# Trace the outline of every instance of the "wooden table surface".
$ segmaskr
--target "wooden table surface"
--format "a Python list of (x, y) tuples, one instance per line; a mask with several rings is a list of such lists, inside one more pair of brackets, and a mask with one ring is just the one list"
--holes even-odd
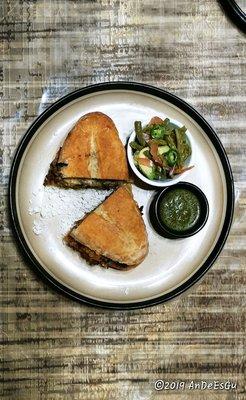
[[(38, 399), (128, 399), (132, 400), (161, 399), (244, 399), (243, 360), (245, 331), (244, 312), (245, 255), (246, 173), (245, 100), (246, 76), (245, 37), (225, 16), (216, 0), (125, 0), (75, 1), (58, 0), (14, 1), (4, 0), (0, 2), (1, 40), (1, 141), (0, 160), (1, 164), (0, 199), (1, 303), (1, 399), (33, 400)], [(236, 193), (236, 209), (233, 227), (222, 254), (202, 282), (186, 295), (170, 303), (135, 311), (111, 311), (85, 306), (67, 298), (43, 282), (23, 259), (16, 245), (8, 219), (7, 196), (8, 177), (13, 154), (21, 137), (37, 115), (56, 99), (77, 88), (93, 83), (119, 80), (128, 80), (148, 83), (175, 93), (196, 107), (215, 128), (226, 149), (234, 173)], [(237, 389), (230, 391), (210, 390), (156, 391), (153, 382), (158, 379), (169, 381), (216, 380), (237, 382)]]

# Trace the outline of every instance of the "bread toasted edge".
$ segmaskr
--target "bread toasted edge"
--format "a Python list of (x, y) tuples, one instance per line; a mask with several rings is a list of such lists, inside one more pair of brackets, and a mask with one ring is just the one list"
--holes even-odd
[(64, 239), (65, 243), (71, 248), (79, 253), (81, 257), (87, 261), (89, 265), (100, 265), (105, 268), (111, 268), (119, 270), (127, 270), (132, 268), (135, 266), (131, 266), (117, 262), (111, 259), (99, 254), (92, 250), (88, 247), (84, 245), (83, 245), (77, 241), (69, 234), (67, 234)]
[[(119, 270), (124, 270), (124, 271), (135, 268), (142, 260), (132, 265), (121, 263), (113, 260), (96, 252), (88, 247), (82, 244), (74, 238), (71, 234), (74, 229), (90, 214), (94, 212), (99, 206), (96, 206), (94, 209), (84, 215), (84, 217), (76, 221), (70, 230), (63, 239), (66, 245), (67, 245), (75, 251), (79, 253), (81, 257), (87, 261), (91, 265), (100, 265), (105, 268), (111, 268)], [(129, 193), (132, 193), (132, 187), (130, 183), (125, 183), (124, 186)], [(115, 193), (114, 191), (108, 195), (101, 204), (109, 197)], [(138, 206), (135, 200), (134, 201), (139, 209), (141, 216), (142, 214), (142, 207), (138, 207)]]
[(116, 188), (121, 185), (127, 183), (133, 183), (133, 178), (131, 177), (127, 180), (111, 180), (88, 178), (64, 178), (61, 172), (61, 170), (64, 164), (58, 163), (60, 148), (50, 166), (49, 171), (45, 177), (44, 182), (44, 186), (53, 186), (60, 187), (66, 189), (94, 188), (101, 189), (111, 189)]

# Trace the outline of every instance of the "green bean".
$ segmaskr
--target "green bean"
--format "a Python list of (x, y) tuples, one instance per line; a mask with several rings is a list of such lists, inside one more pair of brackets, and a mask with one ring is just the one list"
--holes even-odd
[(135, 130), (138, 141), (141, 146), (145, 146), (146, 144), (143, 134), (141, 121), (135, 121), (134, 126), (135, 124)]
[(166, 140), (160, 139), (152, 139), (152, 142), (156, 143), (156, 144), (161, 146), (166, 145), (167, 145), (167, 144)]
[(174, 141), (172, 137), (170, 136), (172, 135), (167, 135), (166, 137), (166, 141), (169, 147), (176, 150), (176, 146)]
[(130, 145), (132, 149), (136, 150), (140, 150), (145, 146), (142, 146), (135, 141), (131, 141), (133, 142), (130, 142)]
[(143, 152), (146, 157), (150, 159), (152, 159), (151, 154), (149, 150), (146, 150)]
[(163, 120), (163, 125), (168, 126), (170, 122), (169, 118), (165, 118), (164, 122)]
[(175, 132), (177, 144), (177, 149), (179, 153), (179, 161), (181, 167), (185, 161), (191, 154), (191, 150), (190, 146), (187, 141), (187, 139), (185, 133), (186, 129), (184, 126), (183, 128), (175, 129)]

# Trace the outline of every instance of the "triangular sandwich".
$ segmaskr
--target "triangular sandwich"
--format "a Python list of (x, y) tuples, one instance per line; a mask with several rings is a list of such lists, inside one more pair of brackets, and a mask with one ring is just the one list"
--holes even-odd
[(79, 252), (82, 257), (90, 264), (99, 264), (104, 267), (108, 267), (125, 270), (129, 267), (134, 267), (142, 262), (145, 258), (148, 252), (148, 240), (145, 226), (139, 208), (133, 197), (131, 190), (131, 185), (123, 185), (114, 192), (102, 203), (93, 211), (83, 219), (77, 222), (75, 226), (64, 239), (70, 247)]
[(51, 165), (48, 173), (44, 181), (44, 185), (53, 185), (68, 188), (79, 188), (83, 187), (104, 188), (118, 187), (121, 183), (130, 182), (125, 149), (120, 139), (115, 125), (111, 118), (100, 112), (93, 112), (85, 115), (78, 121), (69, 133)]

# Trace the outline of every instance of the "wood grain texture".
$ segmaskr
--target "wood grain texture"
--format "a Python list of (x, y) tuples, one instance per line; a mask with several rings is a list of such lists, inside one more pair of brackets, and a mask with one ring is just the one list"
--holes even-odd
[[(38, 0), (34, 1), (4, 0), (0, 2), (1, 38), (1, 63), (0, 74), (1, 96), (1, 150), (0, 213), (1, 289), (0, 296), (1, 318), (1, 375), (0, 398), (5, 399), (35, 400), (71, 399), (128, 399), (133, 400), (162, 399), (245, 399), (243, 358), (245, 341), (245, 259), (246, 169), (245, 102), (246, 76), (245, 37), (226, 18), (215, 0), (142, 0), (58, 1)], [(232, 230), (221, 256), (200, 284), (183, 297), (167, 304), (136, 311), (110, 311), (84, 306), (65, 297), (46, 285), (22, 258), (18, 250), (9, 224), (7, 206), (7, 185), (12, 156), (20, 139), (35, 117), (51, 103), (72, 90), (92, 83), (118, 80), (133, 80), (152, 84), (170, 91), (182, 97), (198, 109), (216, 129), (227, 151), (234, 172), (236, 191), (236, 212)], [(208, 391), (158, 392), (154, 390), (154, 381), (159, 378), (167, 380), (215, 379), (236, 381), (238, 388), (232, 392)]]

